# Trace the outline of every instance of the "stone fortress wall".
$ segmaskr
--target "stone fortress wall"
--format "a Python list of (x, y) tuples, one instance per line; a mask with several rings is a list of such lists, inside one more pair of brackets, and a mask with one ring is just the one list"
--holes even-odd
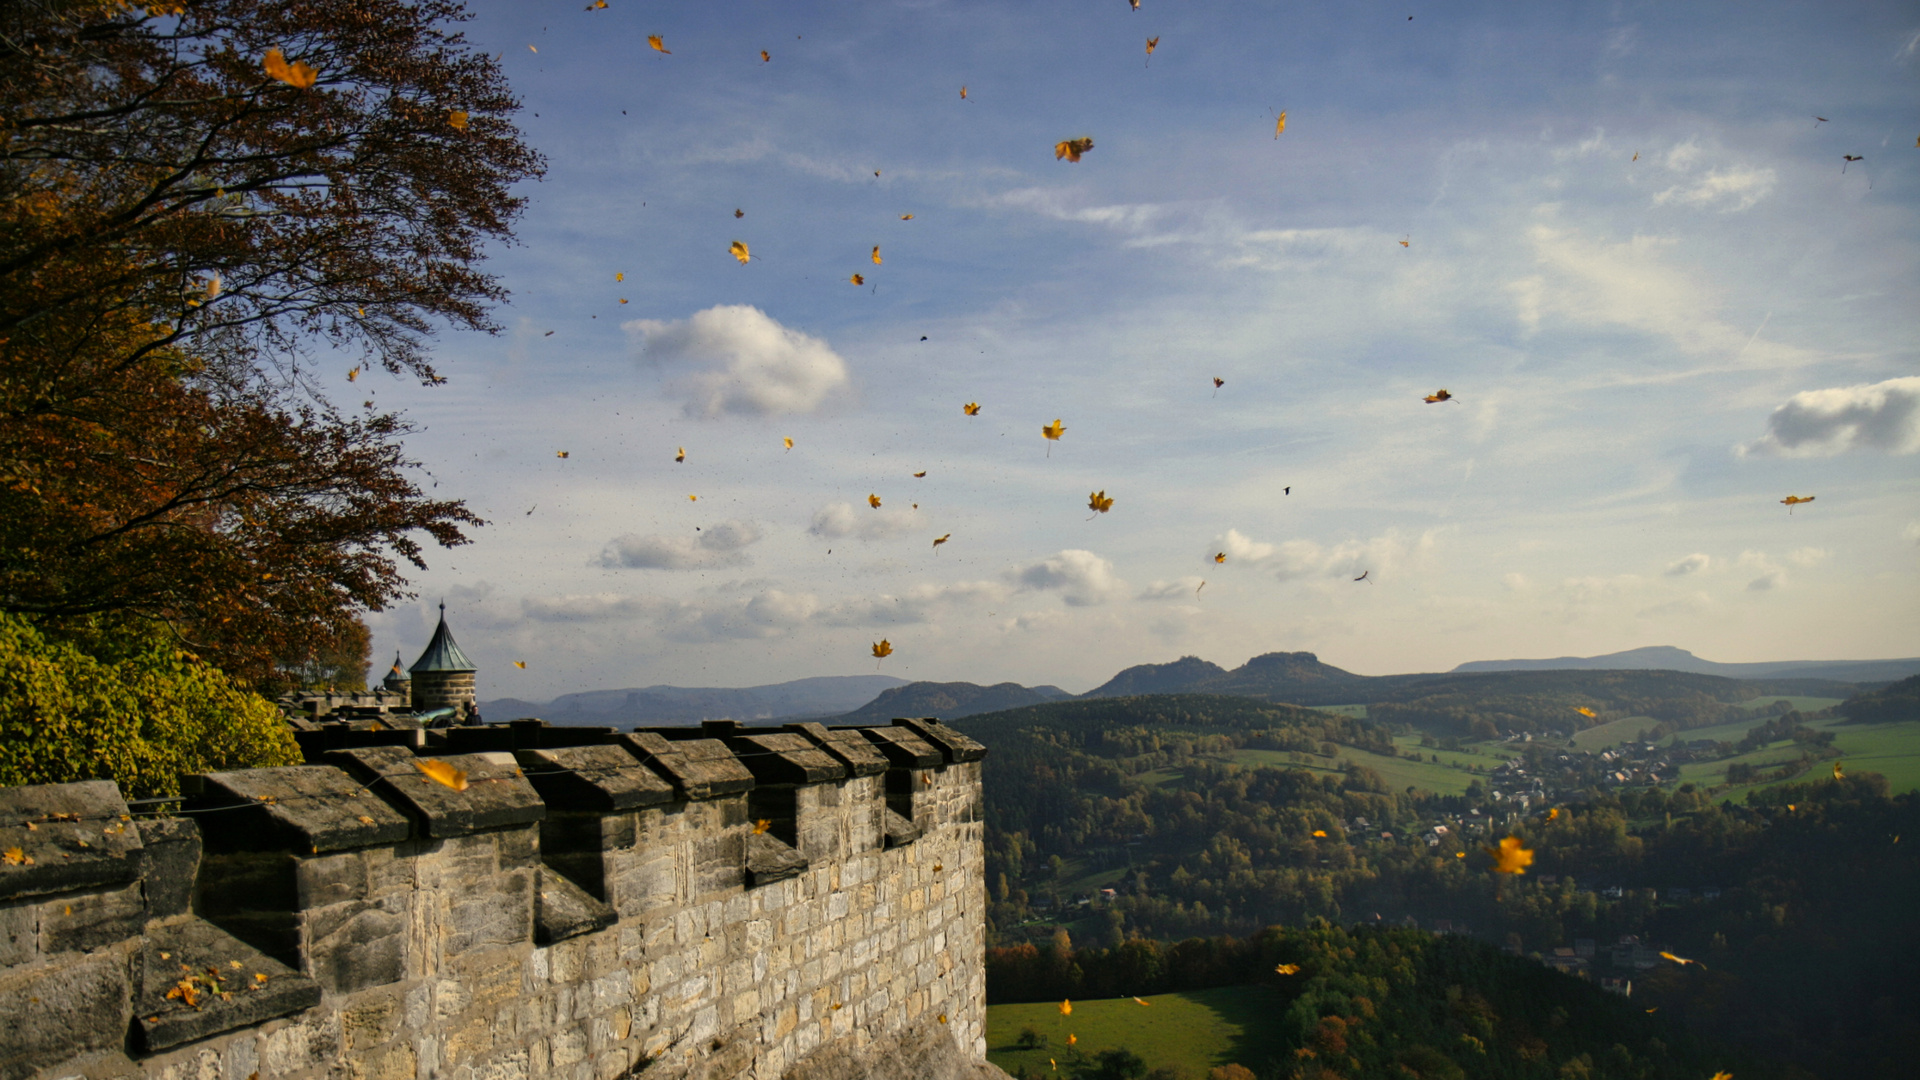
[[(169, 816), (136, 816), (110, 781), (0, 789), (0, 1080), (832, 1080), (1005, 1077), (984, 1058), (984, 910), (980, 745), (934, 720), (902, 720), (888, 726), (747, 728), (728, 723), (631, 733), (545, 726), (536, 720), (459, 730), (430, 757), (420, 732), (334, 733), (302, 739), (307, 765), (186, 777), (184, 799)], [(436, 760), (464, 772), (464, 791), (435, 780), (418, 766)]]

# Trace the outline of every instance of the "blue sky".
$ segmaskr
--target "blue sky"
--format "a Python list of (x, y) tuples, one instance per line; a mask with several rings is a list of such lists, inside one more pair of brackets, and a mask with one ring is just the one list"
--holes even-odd
[[(1910, 5), (1221, 4), (1203, 0), (843, 3), (500, 3), (476, 3), (469, 38), (500, 57), (525, 106), (518, 122), (551, 163), (510, 246), (489, 262), (512, 292), (500, 336), (448, 335), (437, 351), (445, 386), (375, 383), (376, 399), (420, 424), (410, 452), (492, 523), (415, 578), (421, 601), (373, 616), (377, 649), (417, 655), (441, 597), (490, 698), (651, 684), (746, 685), (828, 673), (1091, 687), (1126, 665), (1197, 654), (1230, 666), (1263, 651), (1304, 649), (1360, 673), (1445, 669), (1467, 659), (1595, 653), (1670, 643), (1720, 661), (1920, 655), (1920, 273), (1920, 17)], [(1096, 144), (1078, 163), (1055, 160), (1054, 143), (1086, 135)]]

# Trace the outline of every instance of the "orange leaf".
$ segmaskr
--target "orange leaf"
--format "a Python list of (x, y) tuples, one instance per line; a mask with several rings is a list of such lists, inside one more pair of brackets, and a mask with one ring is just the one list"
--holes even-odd
[(1043, 425), (1042, 431), (1045, 438), (1057, 442), (1062, 436), (1065, 429), (1061, 419), (1057, 418), (1051, 425)]
[(568, 459), (570, 456), (570, 452), (562, 450), (563, 451), (556, 451), (556, 457), (560, 459)]
[(1226, 560), (1226, 553), (1222, 552), (1217, 552), (1214, 557), (1214, 561), (1218, 564), (1224, 563)]
[(762, 50), (759, 55), (764, 62), (770, 62), (771, 57), (768, 51)]
[(1058, 142), (1055, 147), (1056, 160), (1064, 158), (1071, 162), (1079, 162), (1082, 155), (1093, 148), (1094, 144), (1092, 137), (1082, 137)]
[(317, 70), (302, 62), (288, 62), (280, 49), (274, 48), (267, 51), (263, 58), (263, 67), (268, 76), (299, 89), (310, 89), (317, 81)]
[(1590, 718), (1595, 718), (1597, 715), (1595, 711), (1587, 707), (1574, 707), (1576, 712)]
[(966, 416), (976, 416), (979, 414), (981, 407), (977, 402), (970, 402), (963, 405), (963, 411)]
[(1151, 1003), (1139, 997), (1134, 997), (1133, 1000), (1138, 1004), (1144, 1006), (1150, 1006)]
[(1313, 831), (1312, 836), (1316, 838), (1326, 838), (1328, 834), (1323, 830), (1318, 829)]
[(663, 40), (660, 35), (648, 35), (647, 42), (649, 47), (663, 54), (670, 54), (671, 51), (664, 47)]
[(968, 89), (964, 84), (960, 89), (960, 97), (964, 100), (968, 98)]
[(522, 661), (514, 661), (513, 664), (517, 669), (525, 670), (527, 666), (526, 662)]
[(882, 265), (882, 259), (880, 253), (880, 247), (876, 244), (872, 249), (870, 258), (873, 264), (878, 265)]
[(789, 451), (794, 448), (794, 440), (790, 437), (784, 437), (783, 442), (785, 449)]
[(772, 823), (771, 819), (757, 819), (753, 825), (752, 832), (757, 835), (766, 833), (769, 829)]
[(1150, 58), (1159, 42), (1159, 37), (1155, 36), (1146, 40), (1145, 49), (1146, 55)]
[(1064, 1016), (1072, 1014), (1072, 1008), (1070, 1000), (1063, 1000), (1058, 1007), (1060, 1014)]
[(1291, 975), (1298, 974), (1301, 970), (1298, 964), (1284, 963), (1275, 967), (1275, 972), (1284, 975)]
[(883, 502), (877, 494), (870, 494), (867, 500), (872, 508), (879, 509)]
[(934, 539), (931, 545), (935, 548), (950, 540), (951, 532)]
[(864, 285), (864, 278), (862, 274), (856, 273), (850, 277), (850, 283), (857, 286)]
[(921, 471), (911, 474), (916, 478), (923, 478), (927, 475), (926, 471)]
[(1443, 388), (1430, 395), (1426, 396), (1423, 400), (1427, 403), (1436, 403), (1445, 402), (1450, 400), (1454, 397), (1449, 391)]
[(449, 111), (448, 120), (449, 125), (457, 130), (467, 130), (469, 120), (469, 112), (462, 110)]
[(1275, 140), (1285, 130), (1287, 118), (1287, 112), (1283, 110), (1279, 113), (1277, 118), (1274, 136)]
[(872, 655), (876, 658), (883, 658), (891, 655), (893, 649), (889, 641), (883, 638), (880, 642), (874, 643), (872, 647)]
[(684, 463), (686, 456), (686, 452), (683, 446), (677, 448), (677, 452), (674, 460), (678, 463)]
[(912, 213), (900, 215), (900, 220), (905, 221), (912, 220), (914, 216)]
[(736, 240), (731, 243), (728, 251), (743, 265), (747, 263), (751, 257), (748, 246), (742, 242)]
[(0, 853), (0, 861), (8, 865), (26, 865), (34, 863), (32, 857), (25, 854), (22, 848), (15, 846)]
[(1108, 513), (1113, 505), (1113, 498), (1105, 496), (1104, 489), (1090, 493), (1088, 508), (1098, 513)]
[(456, 791), (464, 791), (468, 788), (467, 773), (439, 759), (415, 760), (416, 767), (429, 778)]
[(1500, 840), (1498, 849), (1489, 847), (1484, 849), (1495, 859), (1494, 871), (1516, 875), (1525, 873), (1525, 868), (1534, 862), (1534, 852), (1524, 847), (1520, 838), (1516, 836), (1507, 836)]

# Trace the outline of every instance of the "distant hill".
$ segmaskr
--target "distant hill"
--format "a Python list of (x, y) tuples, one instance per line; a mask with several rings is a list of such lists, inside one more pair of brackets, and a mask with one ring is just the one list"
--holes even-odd
[(1177, 693), (1210, 680), (1226, 676), (1227, 670), (1194, 656), (1187, 656), (1171, 663), (1138, 665), (1123, 670), (1106, 683), (1080, 696), (1091, 698)]
[(1835, 708), (1851, 723), (1876, 723), (1920, 720), (1920, 676), (1905, 679), (1877, 690), (1853, 696)]
[(834, 718), (839, 723), (881, 722), (895, 718), (931, 716), (950, 719), (1069, 699), (1072, 695), (1056, 686), (1027, 687), (1010, 682), (987, 686), (964, 682), (945, 683), (915, 682), (883, 691), (872, 701), (858, 709)]
[(746, 688), (689, 688), (666, 685), (565, 694), (544, 705), (510, 697), (480, 702), (481, 713), (489, 722), (535, 716), (562, 725), (691, 724), (710, 719), (733, 719), (745, 722), (765, 722), (788, 718), (834, 716), (872, 701), (876, 694), (904, 685), (907, 680), (881, 675), (816, 677)]
[(1669, 646), (1652, 646), (1592, 657), (1561, 657), (1549, 659), (1520, 659), (1466, 662), (1451, 669), (1455, 673), (1545, 670), (1670, 670), (1742, 679), (1815, 678), (1854, 683), (1885, 682), (1920, 674), (1920, 658), (1873, 660), (1790, 661), (1722, 663), (1701, 659), (1685, 649)]

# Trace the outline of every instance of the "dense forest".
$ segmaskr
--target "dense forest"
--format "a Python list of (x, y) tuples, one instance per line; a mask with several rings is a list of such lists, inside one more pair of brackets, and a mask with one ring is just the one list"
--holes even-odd
[[(1077, 986), (1088, 996), (1129, 995), (1213, 985), (1267, 985), (1279, 995), (1273, 1022), (1288, 1053), (1271, 1061), (1249, 1063), (1250, 1075), (1279, 1080), (1332, 1080), (1337, 1077), (1396, 1077), (1462, 1080), (1467, 1076), (1561, 1080), (1702, 1080), (1724, 1070), (1744, 1080), (1805, 1075), (1707, 1044), (1638, 1001), (1608, 993), (1467, 938), (1391, 928), (1338, 928), (1321, 923), (1306, 928), (1273, 927), (1249, 938), (1194, 939), (1168, 947), (1143, 939), (1105, 950), (1036, 949), (1031, 945), (989, 952), (989, 1001), (1016, 988), (1048, 991), (1034, 996), (1068, 998)], [(1110, 1050), (1097, 1056), (1063, 1055), (1067, 1074), (1083, 1078), (1141, 1077), (1145, 1068), (1126, 1069), (1127, 1056)]]
[[(1884, 779), (1870, 772), (1756, 791), (1737, 805), (1690, 785), (1565, 791), (1552, 809), (1504, 810), (1487, 801), (1494, 774), (1451, 797), (1389, 788), (1373, 770), (1355, 765), (1340, 772), (1236, 763), (1227, 756), (1254, 748), (1317, 755), (1345, 747), (1394, 754), (1386, 729), (1351, 717), (1235, 698), (1172, 696), (1057, 703), (959, 722), (991, 745), (986, 784), (990, 934), (995, 946), (1058, 953), (1063, 930), (1075, 963), (1016, 981), (1041, 997), (1128, 991), (1100, 951), (1124, 957), (1147, 941), (1258, 934), (1273, 924), (1399, 924), (1452, 930), (1525, 955), (1596, 941), (1602, 954), (1625, 935), (1701, 963), (1630, 970), (1637, 998), (1704, 1033), (1797, 1062), (1816, 1063), (1839, 1034), (1849, 1043), (1838, 1055), (1871, 1075), (1896, 1051), (1920, 1053), (1907, 1018), (1920, 1013), (1920, 990), (1899, 959), (1920, 946), (1920, 861), (1900, 838), (1920, 836), (1920, 802), (1911, 794), (1889, 796)], [(1536, 858), (1525, 875), (1492, 874), (1487, 845), (1507, 834), (1520, 837)], [(1769, 734), (1789, 740), (1806, 729), (1784, 716), (1767, 724)], [(1544, 762), (1544, 750), (1515, 750), (1515, 762)]]

